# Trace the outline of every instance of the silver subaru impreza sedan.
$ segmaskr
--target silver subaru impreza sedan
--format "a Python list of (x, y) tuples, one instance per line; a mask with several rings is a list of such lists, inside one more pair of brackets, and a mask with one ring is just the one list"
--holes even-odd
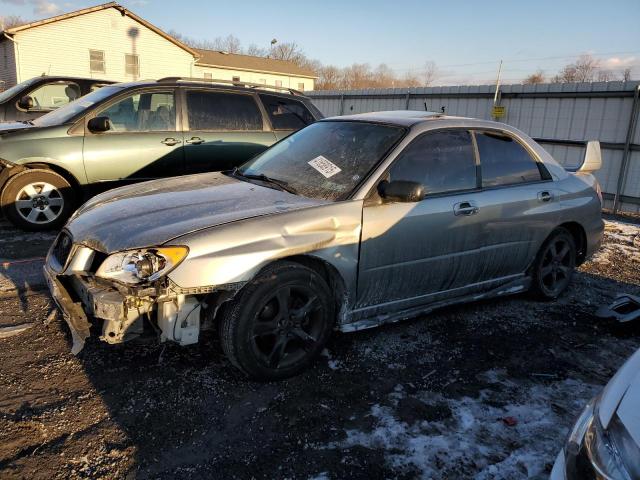
[(591, 173), (601, 165), (599, 142), (588, 142), (584, 163), (568, 172), (526, 134), (501, 123), (422, 112), (405, 111), (372, 113), (325, 119), (302, 129), (233, 171), (179, 177), (128, 186), (94, 197), (73, 215), (50, 249), (44, 270), (52, 293), (71, 330), (76, 353), (94, 330), (104, 342), (114, 344), (147, 335), (185, 345), (196, 343), (202, 330), (217, 327), (222, 348), (235, 366), (252, 378), (279, 379), (299, 373), (318, 355), (333, 330), (354, 331), (404, 319), (451, 304), (531, 290), (541, 298), (554, 299), (569, 285), (573, 270), (599, 247), (603, 233), (600, 187)]

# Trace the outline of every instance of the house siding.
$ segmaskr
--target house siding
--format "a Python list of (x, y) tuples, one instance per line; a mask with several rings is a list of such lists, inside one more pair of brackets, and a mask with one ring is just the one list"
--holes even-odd
[(4, 90), (16, 84), (17, 83), (16, 66), (15, 46), (13, 42), (7, 39), (0, 40), (0, 91)]
[[(76, 76), (121, 81), (130, 81), (138, 79), (155, 79), (167, 76), (192, 76), (194, 59), (190, 53), (170, 42), (165, 38), (115, 9), (110, 8), (54, 22), (16, 33), (14, 37), (19, 46), (20, 62), (19, 81), (43, 74)], [(105, 73), (91, 72), (89, 54), (90, 49), (105, 51)], [(125, 54), (137, 54), (139, 58), (139, 74), (137, 78), (125, 73)], [(130, 31), (136, 32), (137, 36), (132, 38)]]
[(264, 80), (267, 85), (275, 85), (277, 80), (282, 81), (282, 87), (292, 88), (299, 90), (299, 84), (303, 82), (305, 91), (310, 91), (314, 89), (314, 78), (309, 78), (283, 74), (264, 73), (251, 71), (239, 70), (224, 68), (209, 67), (195, 64), (194, 68), (195, 78), (204, 78), (204, 73), (211, 73), (212, 79), (229, 80), (233, 80), (233, 77), (240, 77), (240, 81), (259, 83)]

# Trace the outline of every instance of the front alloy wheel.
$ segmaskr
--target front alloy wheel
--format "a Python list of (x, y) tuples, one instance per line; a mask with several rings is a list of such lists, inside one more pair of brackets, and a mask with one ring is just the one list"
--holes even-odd
[(333, 297), (324, 279), (311, 269), (295, 264), (282, 262), (267, 268), (245, 287), (222, 313), (220, 336), (223, 349), (233, 364), (249, 376), (257, 379), (268, 380), (286, 378), (301, 371), (318, 356), (330, 334), (334, 321)]
[(40, 169), (29, 169), (12, 176), (7, 182), (0, 195), (0, 205), (5, 216), (15, 225), (26, 230), (36, 231), (60, 228), (64, 223), (73, 210), (74, 194), (70, 185), (64, 177), (50, 170)]

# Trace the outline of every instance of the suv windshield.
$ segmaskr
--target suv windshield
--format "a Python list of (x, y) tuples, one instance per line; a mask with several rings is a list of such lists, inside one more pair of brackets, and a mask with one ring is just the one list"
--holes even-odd
[(293, 134), (242, 166), (237, 173), (248, 176), (267, 178), (286, 186), (290, 190), (307, 197), (334, 201), (345, 198), (400, 139), (406, 130), (401, 127), (363, 122), (345, 121), (326, 121), (313, 124)]
[(7, 91), (0, 92), (0, 103), (4, 102), (20, 91), (35, 83), (39, 78), (31, 78), (20, 83), (6, 90)]
[(109, 86), (105, 86), (59, 108), (34, 120), (33, 124), (40, 127), (59, 125), (66, 124), (88, 108), (101, 101), (121, 91), (123, 87)]

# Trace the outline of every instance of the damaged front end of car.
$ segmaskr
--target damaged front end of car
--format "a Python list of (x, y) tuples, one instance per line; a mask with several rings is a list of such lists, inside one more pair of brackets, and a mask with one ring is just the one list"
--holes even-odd
[(161, 342), (172, 341), (185, 345), (197, 343), (201, 326), (202, 308), (211, 289), (201, 289), (185, 291), (173, 284), (165, 275), (178, 266), (188, 253), (188, 247), (178, 246), (138, 249), (109, 254), (82, 244), (74, 244), (71, 234), (64, 230), (56, 239), (47, 256), (44, 272), (52, 295), (63, 315), (72, 333), (73, 343), (72, 351), (75, 355), (81, 351), (92, 330), (100, 329), (99, 339), (113, 345), (140, 337), (147, 332), (157, 336)]

